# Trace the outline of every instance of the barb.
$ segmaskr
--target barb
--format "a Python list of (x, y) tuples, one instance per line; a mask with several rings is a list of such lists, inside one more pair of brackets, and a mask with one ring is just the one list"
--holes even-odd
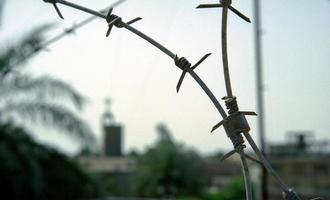
[(134, 23), (142, 19), (141, 17), (138, 17), (134, 19), (127, 22), (125, 22), (129, 25)]
[[(123, 27), (122, 22), (123, 24), (121, 17), (119, 17), (116, 15), (112, 14), (113, 8), (110, 8), (110, 9), (106, 17), (106, 20), (108, 24), (108, 30), (106, 34), (106, 36), (107, 38), (110, 34), (113, 26), (115, 25), (117, 27), (121, 28)], [(133, 19), (125, 23), (128, 25), (132, 24), (142, 19), (141, 17), (137, 17)]]
[(222, 15), (222, 53), (223, 67), (225, 82), (226, 86), (227, 96), (229, 98), (233, 98), (232, 88), (231, 85), (229, 69), (228, 64), (227, 42), (227, 23), (228, 9), (229, 9), (236, 14), (246, 21), (251, 22), (249, 18), (244, 15), (236, 9), (235, 8), (231, 6), (232, 0), (220, 0), (219, 4), (202, 4), (196, 7), (197, 8), (219, 8), (219, 7), (223, 8)]
[(44, 2), (51, 3), (54, 7), (58, 15), (61, 19), (65, 19), (64, 18), (56, 4), (58, 2), (55, 0), (43, 0)]
[(179, 80), (176, 88), (178, 93), (184, 78), (189, 69), (192, 70), (193, 70), (204, 61), (207, 57), (211, 55), (211, 53), (207, 53), (209, 54), (204, 55), (195, 65), (191, 67), (191, 64), (184, 58), (180, 58), (176, 56), (174, 60), (177, 67), (178, 66), (182, 71), (182, 73)]
[[(224, 155), (220, 160), (221, 161), (223, 161), (234, 155), (236, 153), (240, 154), (239, 153), (235, 148), (234, 150), (232, 150)], [(257, 159), (249, 155), (244, 153), (244, 156), (248, 159), (261, 165), (262, 165), (262, 162), (261, 162)]]
[(231, 7), (232, 0), (220, 0), (219, 3), (220, 4), (201, 4), (196, 7), (197, 8), (217, 8), (221, 7), (223, 8), (227, 7), (229, 9), (237, 15), (247, 22), (251, 23), (250, 19), (243, 14), (232, 6)]

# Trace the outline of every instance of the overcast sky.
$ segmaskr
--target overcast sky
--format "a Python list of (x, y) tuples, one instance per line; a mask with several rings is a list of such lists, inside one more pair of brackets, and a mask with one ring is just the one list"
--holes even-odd
[[(49, 47), (52, 52), (41, 52), (27, 64), (26, 71), (36, 75), (50, 75), (70, 83), (90, 99), (82, 116), (88, 121), (99, 139), (101, 138), (100, 117), (104, 110), (104, 99), (109, 96), (112, 100), (112, 109), (117, 121), (125, 125), (125, 150), (133, 148), (141, 149), (155, 141), (155, 124), (162, 122), (167, 124), (174, 134), (175, 138), (204, 153), (215, 151), (219, 149), (229, 149), (233, 147), (222, 128), (211, 134), (210, 129), (222, 119), (210, 101), (191, 77), (187, 76), (183, 83), (180, 93), (176, 93), (175, 87), (181, 72), (169, 57), (127, 30), (114, 28), (109, 38), (104, 37), (108, 26), (104, 20), (96, 20), (77, 31), (76, 35), (66, 37)], [(268, 141), (284, 140), (286, 131), (311, 130), (321, 139), (329, 139), (330, 83), (330, 2), (326, 0), (309, 1), (305, 0), (268, 0), (262, 2), (265, 94), (266, 108), (266, 137)], [(115, 9), (114, 13), (127, 21), (139, 16), (144, 19), (132, 25), (155, 39), (172, 51), (187, 58), (193, 63), (209, 52), (213, 54), (195, 70), (219, 99), (226, 95), (222, 69), (220, 30), (221, 24), (221, 9), (210, 9), (196, 10), (196, 6), (201, 3), (216, 3), (216, 1), (182, 0), (128, 0)], [(229, 60), (233, 91), (237, 97), (241, 110), (256, 111), (253, 35), (253, 24), (248, 24), (230, 12), (228, 34)], [(9, 0), (5, 6), (2, 27), (0, 31), (1, 45), (7, 44), (38, 25), (49, 22), (55, 22), (59, 25), (49, 32), (49, 38), (59, 33), (65, 28), (90, 16), (91, 15), (60, 5), (59, 6), (66, 20), (59, 19), (52, 5), (37, 0)], [(77, 148), (75, 144), (56, 135), (42, 135), (41, 140), (52, 141), (66, 151), (73, 151)], [(252, 1), (235, 0), (232, 5), (250, 17), (253, 23)], [(74, 0), (74, 2), (96, 10), (106, 7), (112, 2), (108, 0), (89, 1), (85, 0)], [(256, 129), (256, 117), (248, 117), (251, 127), (251, 134), (258, 141)]]

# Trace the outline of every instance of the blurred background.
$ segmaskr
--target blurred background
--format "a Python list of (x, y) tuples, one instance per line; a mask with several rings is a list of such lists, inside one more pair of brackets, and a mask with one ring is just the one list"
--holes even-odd
[[(139, 198), (230, 199), (245, 199), (239, 159), (235, 157), (220, 163), (221, 156), (233, 147), (222, 128), (210, 134), (211, 127), (222, 120), (212, 104), (192, 78), (186, 77), (178, 95), (175, 88), (181, 73), (171, 59), (151, 45), (125, 29), (114, 28), (109, 38), (104, 37), (108, 27), (104, 19), (95, 19), (74, 31), (70, 29), (91, 16), (63, 5), (58, 5), (65, 19), (61, 21), (52, 5), (39, 1), (0, 0), (0, 69), (1, 75), (0, 124), (1, 193), (9, 199), (40, 199)], [(330, 198), (330, 161), (329, 124), (328, 114), (330, 110), (330, 25), (330, 1), (320, 0), (312, 3), (306, 0), (299, 1), (269, 0), (261, 4), (261, 23), (263, 91), (264, 101), (265, 151), (275, 168), (288, 184), (306, 199), (318, 196)], [(220, 100), (225, 94), (221, 52), (221, 9), (194, 9), (200, 3), (218, 3), (211, 1), (186, 1), (126, 0), (116, 6), (113, 13), (128, 21), (138, 16), (144, 19), (132, 25), (155, 39), (175, 53), (188, 59), (194, 63), (206, 53), (213, 53), (196, 71)], [(234, 1), (233, 6), (251, 18), (252, 24), (246, 23), (232, 13), (229, 14), (228, 31), (228, 49), (230, 70), (233, 89), (241, 110), (258, 111), (256, 79), (253, 1)], [(281, 189), (270, 179), (261, 185), (259, 165), (251, 163), (256, 199), (280, 199)], [(100, 1), (74, 0), (73, 2), (95, 10), (106, 8), (115, 1)], [(248, 117), (252, 137), (259, 143), (258, 117)], [(55, 42), (48, 42), (63, 32), (67, 33)], [(267, 196), (259, 195), (266, 188)]]

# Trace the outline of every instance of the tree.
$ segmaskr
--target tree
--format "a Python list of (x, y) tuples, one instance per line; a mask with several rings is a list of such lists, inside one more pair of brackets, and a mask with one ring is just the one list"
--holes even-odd
[(76, 109), (81, 110), (85, 102), (85, 98), (81, 94), (68, 84), (56, 79), (47, 76), (39, 77), (34, 77), (27, 74), (18, 73), (19, 68), (41, 49), (41, 44), (43, 40), (43, 33), (51, 27), (51, 25), (44, 25), (35, 29), (16, 44), (10, 46), (5, 49), (1, 49), (0, 54), (0, 121), (7, 121), (13, 119), (19, 119), (28, 120), (31, 122), (38, 122), (43, 125), (54, 127), (61, 131), (65, 131), (85, 144), (94, 145), (95, 139), (88, 125), (82, 120), (59, 100), (65, 100), (71, 103)]
[(208, 193), (203, 196), (203, 199), (206, 200), (243, 200), (247, 197), (245, 197), (245, 192), (244, 181), (242, 178), (238, 178), (234, 180), (227, 186), (220, 191), (215, 193)]
[(36, 143), (29, 137), (27, 132), (23, 129), (11, 124), (0, 124), (0, 192), (3, 199), (53, 199), (80, 199), (93, 197), (97, 197), (98, 193), (98, 185), (76, 164), (64, 155), (55, 150)]
[(200, 195), (202, 191), (204, 182), (202, 172), (203, 171), (201, 158), (199, 156), (195, 151), (185, 148), (184, 146), (177, 143), (173, 140), (170, 131), (163, 125), (158, 125), (157, 128), (159, 134), (159, 138), (157, 143), (140, 156), (138, 161), (136, 175), (134, 178), (134, 187), (136, 195), (144, 197), (158, 197), (185, 196)]

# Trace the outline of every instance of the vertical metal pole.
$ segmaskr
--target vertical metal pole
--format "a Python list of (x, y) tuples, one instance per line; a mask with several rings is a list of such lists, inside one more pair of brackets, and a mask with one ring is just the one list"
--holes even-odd
[[(259, 119), (258, 124), (258, 128), (260, 143), (260, 148), (263, 154), (265, 155), (265, 138), (264, 133), (265, 135), (264, 116), (264, 108), (263, 85), (263, 81), (262, 58), (262, 50), (261, 27), (261, 18), (260, 7), (261, 1), (259, 0), (255, 0), (254, 3), (254, 22), (255, 20), (254, 27), (255, 52), (256, 77), (256, 85), (257, 107), (257, 112), (259, 117), (257, 118)], [(260, 199), (264, 200), (268, 200), (267, 181), (267, 172), (266, 170), (263, 166), (261, 169), (261, 195)]]

